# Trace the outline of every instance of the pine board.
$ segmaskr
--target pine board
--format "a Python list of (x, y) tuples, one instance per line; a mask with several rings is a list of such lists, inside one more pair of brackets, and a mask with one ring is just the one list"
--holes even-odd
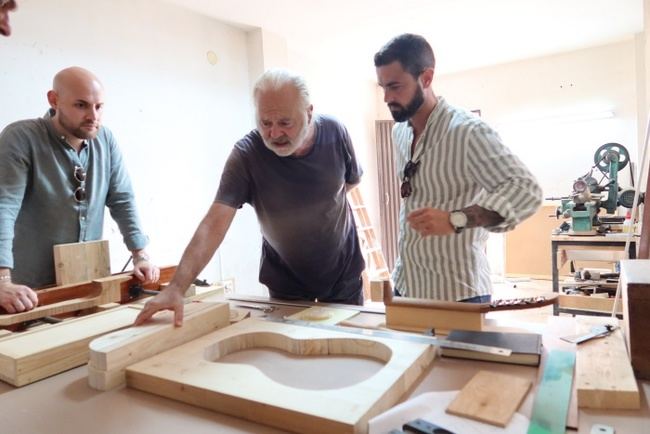
[[(133, 365), (127, 368), (127, 382), (128, 386), (195, 405), (299, 433), (367, 433), (367, 419), (392, 407), (431, 363), (435, 353), (431, 345), (371, 337), (351, 338), (349, 334), (328, 330), (251, 319), (247, 319)], [(219, 363), (217, 359), (228, 354), (252, 348), (273, 348), (297, 355), (348, 355), (378, 359), (386, 364), (374, 376), (345, 388), (323, 390), (310, 390), (294, 388), (275, 382), (254, 367), (242, 364)]]
[(55, 268), (56, 284), (58, 286), (87, 281), (111, 275), (110, 262), (109, 244), (108, 240), (94, 241), (53, 245), (53, 251)]
[(463, 388), (446, 409), (447, 413), (502, 427), (506, 426), (518, 408), (530, 389), (532, 384), (530, 380), (511, 375), (485, 371), (479, 371)]
[[(610, 409), (640, 409), (640, 396), (638, 387), (626, 348), (622, 331), (620, 327), (607, 337), (589, 340), (577, 346), (576, 373), (576, 384), (578, 403), (578, 407), (583, 408)], [(610, 318), (586, 317), (576, 318), (576, 328), (577, 334), (587, 334), (594, 325), (610, 324), (619, 322)]]
[(158, 313), (146, 324), (121, 330), (105, 335), (94, 340), (89, 345), (90, 350), (89, 363), (89, 386), (99, 390), (107, 390), (125, 384), (125, 368), (129, 365), (157, 354), (203, 335), (218, 328), (226, 326), (230, 323), (229, 307), (227, 303), (196, 302), (185, 305), (184, 318), (182, 327), (175, 327), (173, 323), (173, 312), (167, 311)]
[(91, 340), (106, 333), (131, 325), (140, 311), (138, 308), (126, 306), (121, 307), (25, 332), (17, 333), (0, 340), (0, 379), (15, 386), (22, 386), (77, 366), (85, 364), (88, 360), (88, 345)]

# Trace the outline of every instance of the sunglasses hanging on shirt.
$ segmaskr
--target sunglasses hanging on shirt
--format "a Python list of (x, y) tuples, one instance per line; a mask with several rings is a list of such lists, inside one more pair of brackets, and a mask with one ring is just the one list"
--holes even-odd
[(403, 178), (402, 183), (400, 189), (400, 193), (402, 198), (408, 198), (412, 194), (413, 190), (410, 181), (415, 174), (420, 163), (419, 161), (415, 162), (409, 160), (406, 165), (403, 171)]
[(87, 198), (85, 186), (86, 180), (86, 173), (82, 166), (75, 166), (74, 172), (74, 176), (75, 180), (80, 184), (74, 191), (74, 199), (78, 202), (83, 202)]

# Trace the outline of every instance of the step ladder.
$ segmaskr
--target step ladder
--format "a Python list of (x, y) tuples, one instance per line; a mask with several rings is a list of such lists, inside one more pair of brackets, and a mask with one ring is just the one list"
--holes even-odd
[(370, 299), (370, 280), (384, 280), (390, 278), (389, 270), (386, 263), (381, 247), (378, 242), (359, 188), (358, 187), (348, 192), (348, 199), (354, 216), (361, 249), (366, 263), (366, 267), (364, 279), (364, 295), (366, 299)]

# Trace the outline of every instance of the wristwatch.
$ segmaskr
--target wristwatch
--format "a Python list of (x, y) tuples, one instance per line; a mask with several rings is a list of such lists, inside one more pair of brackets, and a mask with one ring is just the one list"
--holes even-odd
[(454, 229), (457, 234), (462, 232), (465, 228), (468, 222), (467, 215), (461, 210), (455, 210), (450, 212), (449, 219), (450, 223)]

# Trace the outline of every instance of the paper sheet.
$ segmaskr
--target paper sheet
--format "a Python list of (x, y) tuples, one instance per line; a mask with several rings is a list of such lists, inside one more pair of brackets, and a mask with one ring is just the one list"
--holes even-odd
[(528, 418), (519, 413), (515, 413), (507, 426), (503, 428), (448, 414), (444, 411), (460, 391), (446, 391), (444, 392), (433, 392), (425, 393), (396, 406), (382, 414), (375, 417), (369, 421), (369, 434), (387, 434), (393, 429), (400, 429), (404, 423), (421, 418), (457, 434), (519, 434), (524, 433), (528, 430), (529, 422)]

